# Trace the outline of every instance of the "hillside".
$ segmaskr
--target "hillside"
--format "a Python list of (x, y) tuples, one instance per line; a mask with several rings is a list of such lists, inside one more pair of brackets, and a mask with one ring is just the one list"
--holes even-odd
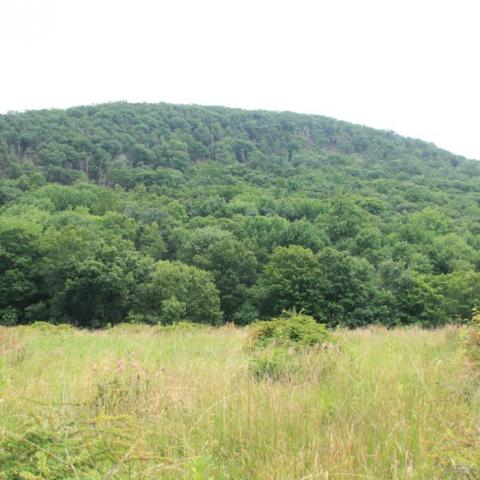
[(480, 303), (480, 163), (457, 156), (424, 142), (320, 116), (195, 106), (114, 103), (103, 105), (0, 115), (0, 323), (11, 324), (45, 320), (94, 327), (130, 320), (151, 323), (185, 320), (213, 323), (232, 321), (242, 324), (275, 315), (285, 308), (302, 309), (328, 325), (356, 326), (378, 322), (390, 325), (417, 323), (430, 326), (469, 319), (473, 307)]

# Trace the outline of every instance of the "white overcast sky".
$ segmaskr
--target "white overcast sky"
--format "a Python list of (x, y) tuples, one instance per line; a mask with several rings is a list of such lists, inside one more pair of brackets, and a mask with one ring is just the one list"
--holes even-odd
[(191, 0), (0, 0), (0, 112), (70, 106), (120, 100), (133, 101), (191, 103), (316, 113), (424, 139), (459, 154), (480, 160), (480, 2), (475, 0)]

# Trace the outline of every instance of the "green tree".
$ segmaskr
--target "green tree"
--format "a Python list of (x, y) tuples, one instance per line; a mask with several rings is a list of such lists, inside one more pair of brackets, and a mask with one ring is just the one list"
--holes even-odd
[(319, 266), (315, 254), (309, 249), (299, 246), (277, 247), (270, 257), (268, 262), (259, 281), (257, 297), (259, 310), (264, 317), (270, 317), (280, 314), (283, 310), (290, 309), (303, 310), (317, 319), (321, 319), (321, 299), (318, 284)]
[(0, 223), (0, 323), (23, 323), (28, 320), (27, 308), (43, 300), (39, 267), (42, 255), (39, 239), (41, 232), (37, 225), (23, 219), (9, 218), (4, 216)]
[(342, 325), (350, 327), (356, 327), (374, 322), (377, 318), (377, 304), (375, 278), (375, 273), (373, 268), (366, 259), (355, 257), (330, 247), (320, 251), (317, 257), (320, 268), (318, 279), (320, 319), (330, 325)]
[(221, 307), (227, 321), (231, 321), (234, 319), (240, 320), (239, 313), (241, 309), (250, 299), (250, 294), (249, 290), (256, 280), (256, 272), (257, 262), (254, 254), (241, 242), (232, 238), (225, 238), (213, 243), (201, 254), (194, 256), (193, 263), (197, 266), (212, 273), (216, 286), (220, 293)]
[[(137, 309), (139, 313), (157, 318), (165, 324), (180, 319), (194, 322), (216, 324), (221, 322), (222, 314), (220, 307), (219, 293), (210, 274), (195, 267), (176, 262), (166, 261), (161, 261), (156, 264), (156, 268), (148, 282), (143, 284), (140, 296), (140, 303)], [(172, 318), (167, 318), (167, 312), (171, 313), (174, 311)]]

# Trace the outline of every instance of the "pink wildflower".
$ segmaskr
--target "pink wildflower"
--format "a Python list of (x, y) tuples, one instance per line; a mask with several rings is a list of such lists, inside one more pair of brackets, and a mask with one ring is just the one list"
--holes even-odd
[(117, 372), (120, 372), (124, 370), (125, 368), (125, 360), (123, 359), (121, 359), (117, 366)]

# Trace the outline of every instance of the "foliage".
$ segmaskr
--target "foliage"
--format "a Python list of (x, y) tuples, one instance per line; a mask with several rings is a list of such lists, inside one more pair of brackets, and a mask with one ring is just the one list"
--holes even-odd
[(0, 478), (7, 480), (36, 480), (43, 479), (60, 480), (82, 478), (101, 479), (98, 468), (103, 465), (114, 471), (118, 470), (124, 474), (125, 470), (121, 463), (122, 458), (127, 454), (129, 446), (125, 441), (125, 437), (119, 428), (110, 428), (99, 434), (96, 428), (72, 429), (70, 425), (50, 419), (46, 420), (31, 419), (29, 425), (24, 425), (21, 434), (3, 431), (0, 435), (0, 461), (1, 467)]
[(288, 348), (292, 347), (297, 348), (320, 346), (333, 340), (332, 336), (325, 326), (316, 322), (314, 318), (301, 312), (291, 311), (284, 311), (280, 317), (270, 319), (253, 324), (249, 333), (249, 340), (251, 348), (263, 348), (271, 345), (284, 347)]
[(448, 322), (468, 322), (472, 308), (480, 305), (479, 275), (480, 271), (480, 163), (451, 154), (428, 143), (320, 116), (196, 106), (121, 103), (0, 115), (0, 325), (14, 325), (45, 321), (94, 328), (126, 322), (166, 323), (183, 321), (246, 324), (281, 314), (281, 310), (295, 308), (330, 326), (360, 327), (368, 324), (440, 326)]
[(278, 314), (282, 309), (294, 308), (304, 309), (306, 313), (330, 325), (345, 325), (353, 327), (372, 322), (376, 319), (376, 287), (374, 281), (374, 271), (368, 262), (364, 259), (354, 257), (331, 247), (325, 248), (315, 255), (311, 250), (298, 246), (278, 247), (272, 254), (259, 282), (258, 297), (260, 309), (264, 315)]
[(210, 274), (195, 267), (178, 262), (161, 261), (157, 263), (149, 282), (145, 283), (139, 295), (139, 304), (138, 308), (140, 312), (158, 316), (159, 323), (168, 324), (183, 320), (204, 323), (219, 323), (221, 315), (218, 292), (213, 282)]
[(281, 316), (265, 321), (258, 322), (252, 325), (249, 332), (248, 345), (250, 352), (250, 362), (249, 369), (254, 378), (258, 379), (281, 380), (291, 380), (300, 372), (305, 359), (298, 355), (304, 353), (313, 348), (328, 347), (335, 339), (324, 325), (317, 323), (313, 317), (294, 311), (284, 311)]

